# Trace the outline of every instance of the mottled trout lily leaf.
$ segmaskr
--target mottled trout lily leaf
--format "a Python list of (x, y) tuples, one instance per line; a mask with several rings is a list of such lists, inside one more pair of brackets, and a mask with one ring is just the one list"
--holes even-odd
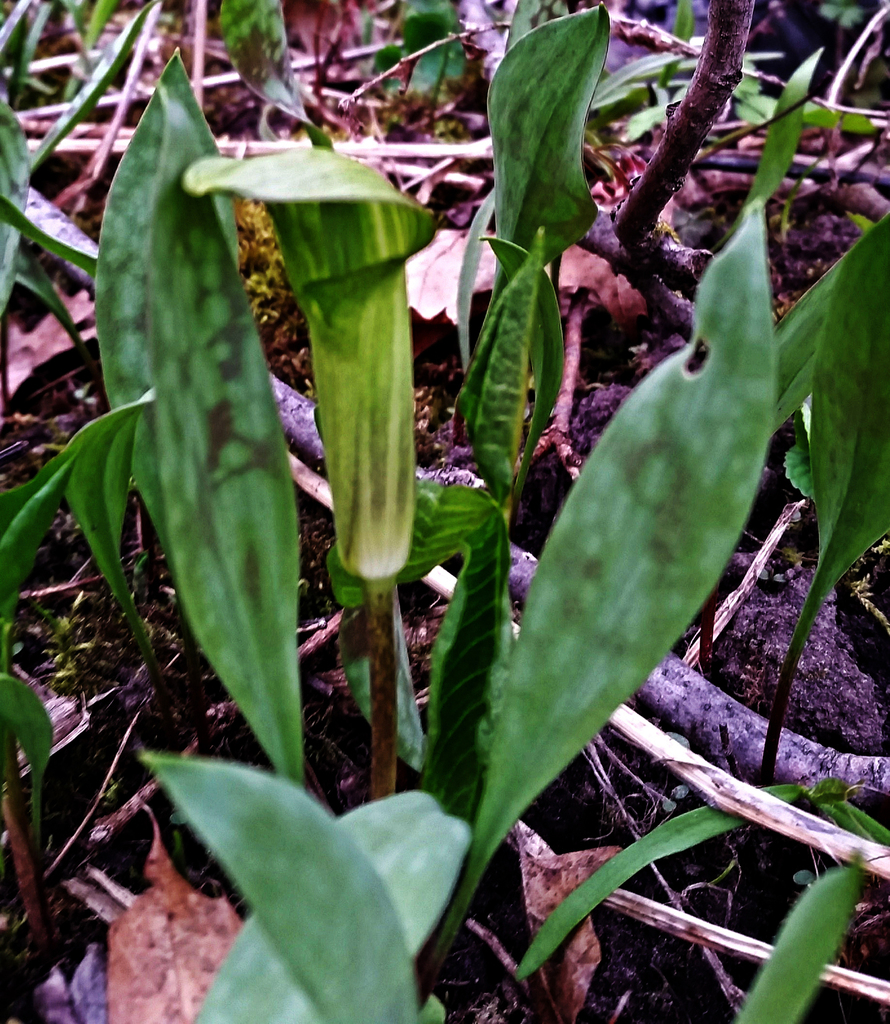
[(190, 167), (184, 178), (185, 188), (196, 195), (222, 191), (267, 203), (277, 232), (289, 278), (309, 324), (322, 433), (333, 500), (339, 554), (346, 571), (367, 580), (390, 580), (405, 566), (410, 549), (414, 508), (414, 471), (412, 354), (404, 261), (430, 241), (434, 230), (432, 219), (416, 202), (396, 191), (374, 171), (333, 152), (316, 148), (245, 161), (206, 159)]

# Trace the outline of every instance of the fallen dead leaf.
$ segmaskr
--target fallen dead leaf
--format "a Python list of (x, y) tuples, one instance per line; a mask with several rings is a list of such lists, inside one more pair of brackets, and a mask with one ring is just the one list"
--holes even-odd
[[(19, 386), (28, 379), (36, 368), (60, 353), (72, 347), (71, 338), (53, 315), (47, 314), (31, 332), (25, 332), (11, 318), (8, 339), (8, 380), (10, 396), (14, 395)], [(75, 324), (80, 325), (91, 320), (94, 314), (94, 302), (85, 290), (71, 297), (65, 295), (61, 296)]]
[(216, 973), (229, 951), (241, 927), (240, 919), (226, 898), (212, 899), (196, 891), (176, 871), (161, 841), (157, 826), (144, 873), (153, 886), (109, 927), (108, 998), (108, 1024), (193, 1024)]
[(607, 260), (574, 246), (564, 252), (560, 270), (559, 282), (561, 292), (573, 294), (581, 288), (589, 289), (616, 323), (634, 341), (638, 334), (637, 318), (648, 314), (648, 306), (642, 295), (632, 287), (625, 277), (616, 274)]
[[(614, 846), (556, 855), (536, 833), (521, 822), (516, 826), (527, 918), (532, 935), (536, 934), (547, 917), (568, 895), (622, 848)], [(535, 1008), (543, 1024), (573, 1024), (584, 1005), (592, 977), (601, 959), (601, 949), (589, 916), (574, 931), (563, 946), (528, 980)]]
[[(430, 245), (407, 262), (407, 284), (409, 304), (418, 320), (453, 325), (457, 324), (457, 297), (459, 277), (468, 235), (466, 231), (444, 229), (439, 231)], [(474, 289), (474, 295), (492, 290), (497, 262), (490, 246), (486, 244), (482, 248), (479, 268)]]

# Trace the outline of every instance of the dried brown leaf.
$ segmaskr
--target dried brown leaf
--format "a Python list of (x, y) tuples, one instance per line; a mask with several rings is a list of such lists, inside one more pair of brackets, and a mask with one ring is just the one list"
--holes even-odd
[[(466, 231), (444, 229), (439, 231), (430, 245), (407, 262), (407, 283), (409, 304), (417, 320), (454, 325), (457, 323), (457, 302), (458, 282), (468, 235)], [(491, 249), (487, 244), (482, 247), (479, 269), (474, 289), (474, 295), (492, 290), (497, 262)]]
[(154, 842), (145, 866), (145, 875), (153, 886), (109, 927), (108, 999), (109, 1024), (193, 1024), (216, 973), (229, 951), (241, 927), (240, 919), (226, 898), (212, 899), (196, 891), (176, 871), (155, 829)]
[(632, 287), (626, 278), (616, 273), (607, 260), (573, 246), (564, 253), (560, 270), (560, 292), (573, 294), (583, 287), (590, 290), (620, 328), (630, 337), (635, 339), (637, 334), (637, 317), (648, 315), (648, 306), (642, 295)]
[[(542, 839), (523, 823), (516, 827), (526, 909), (530, 931), (534, 935), (549, 915), (572, 891), (619, 851), (620, 847), (605, 847), (556, 856)], [(585, 918), (559, 950), (542, 968), (528, 979), (533, 1001), (543, 1024), (573, 1024), (584, 1005), (591, 980), (601, 958), (600, 945), (589, 918)]]

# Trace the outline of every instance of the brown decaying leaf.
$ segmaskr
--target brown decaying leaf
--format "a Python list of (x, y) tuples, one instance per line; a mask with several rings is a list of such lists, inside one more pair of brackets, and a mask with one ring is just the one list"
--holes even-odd
[[(520, 822), (516, 828), (527, 917), (531, 934), (535, 934), (552, 911), (575, 889), (622, 848), (613, 846), (575, 852), (557, 856), (536, 833)], [(584, 1005), (592, 977), (601, 959), (600, 945), (589, 918), (585, 918), (561, 948), (542, 968), (528, 979), (535, 1008), (543, 1024), (573, 1024)]]
[(226, 898), (213, 899), (196, 891), (176, 871), (161, 841), (157, 826), (144, 873), (153, 886), (109, 927), (108, 998), (109, 1024), (193, 1024), (216, 973), (229, 951), (241, 927), (240, 919)]
[[(418, 320), (453, 325), (457, 324), (457, 301), (458, 283), (468, 232), (448, 229), (438, 231), (430, 245), (407, 262), (407, 285), (409, 305)], [(489, 245), (483, 244), (474, 294), (492, 290), (496, 267), (495, 257)]]
[(625, 277), (616, 274), (607, 260), (573, 246), (564, 253), (561, 265), (559, 282), (561, 293), (573, 294), (581, 288), (589, 289), (619, 327), (632, 339), (636, 339), (638, 328), (637, 323), (638, 317), (648, 315), (648, 306), (642, 295), (632, 287)]
[[(19, 386), (30, 377), (34, 369), (60, 353), (72, 347), (71, 338), (53, 315), (47, 314), (31, 332), (24, 332), (12, 319), (9, 326), (8, 379), (10, 396), (14, 395)], [(82, 325), (88, 320), (91, 324), (94, 311), (94, 303), (85, 290), (72, 297), (61, 296), (75, 324), (80, 325), (87, 338), (90, 334)]]

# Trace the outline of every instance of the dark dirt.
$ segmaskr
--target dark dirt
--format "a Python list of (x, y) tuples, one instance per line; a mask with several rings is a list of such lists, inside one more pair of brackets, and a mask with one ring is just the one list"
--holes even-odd
[[(139, 671), (139, 656), (102, 582), (76, 596), (77, 590), (43, 599), (54, 618), (70, 622), (68, 678), (87, 695), (104, 695), (91, 709), (91, 730), (52, 758), (45, 782), (45, 837), (53, 855), (79, 824), (137, 707), (143, 715), (98, 814), (119, 808), (148, 778), (133, 754), (164, 743)], [(824, 607), (797, 681), (789, 724), (823, 742), (864, 753), (890, 751), (890, 636), (852, 591), (843, 587)], [(726, 1024), (734, 1014), (700, 950), (601, 907), (593, 917), (604, 954), (577, 1024)], [(627, 843), (673, 813), (699, 806), (671, 776), (606, 731), (596, 748), (616, 795), (605, 792), (587, 760), (580, 756), (537, 801), (524, 818), (556, 852)], [(769, 942), (800, 891), (794, 873), (828, 867), (808, 849), (744, 825), (736, 831), (659, 865), (674, 892), (685, 893), (692, 913)], [(91, 941), (104, 941), (105, 925), (58, 884), (91, 863), (134, 892), (145, 886), (140, 873), (152, 837), (148, 817), (141, 813), (103, 846), (77, 844), (50, 887), (62, 940), (47, 957), (30, 952), (12, 879), (0, 881), (0, 1011), (36, 1023), (30, 993), (56, 963), (69, 975)], [(811, 512), (789, 530), (764, 579), (715, 650), (715, 679), (730, 692), (763, 711), (805, 592), (819, 544)], [(305, 738), (312, 790), (338, 814), (363, 801), (367, 789), (369, 730), (348, 694), (334, 642), (304, 662)], [(588, 316), (570, 433), (574, 451), (585, 457), (642, 372), (682, 343), (642, 326), (639, 349), (633, 352), (599, 311)], [(537, 1024), (527, 996), (486, 942), (465, 928), (445, 965), (437, 990), (448, 1009), (448, 1024)], [(856, 237), (851, 222), (807, 199), (785, 245), (772, 248), (779, 305), (798, 296)], [(493, 860), (471, 910), (471, 918), (495, 935), (515, 961), (528, 946), (517, 853), (506, 845)], [(439, 342), (418, 363), (420, 450), (431, 463), (450, 450), (450, 422), (441, 427), (462, 380), (452, 348)], [(333, 537), (329, 514), (301, 497), (301, 641), (335, 609), (323, 562)], [(570, 487), (570, 476), (553, 450), (533, 465), (516, 523), (516, 543), (537, 554)], [(178, 623), (160, 560), (147, 584), (147, 616), (177, 701), (181, 744), (191, 741)], [(778, 435), (748, 529), (720, 587), (731, 590), (786, 503), (798, 497), (781, 470), (784, 451), (792, 441), (787, 430)], [(76, 378), (55, 379), (14, 422), (4, 441), (29, 433), (34, 443), (58, 443), (93, 412), (80, 410)], [(851, 966), (886, 977), (890, 971), (885, 886), (864, 896), (844, 956)], [(444, 607), (418, 584), (403, 589), (401, 599), (420, 703), (423, 707), (430, 650)], [(290, 311), (260, 323), (273, 365), (289, 383), (303, 391), (311, 389), (311, 369), (298, 316)], [(59, 641), (45, 617), (23, 602), (19, 626), (19, 666), (38, 679), (56, 686), (61, 679)], [(89, 558), (86, 546), (67, 514), (56, 523), (26, 589), (67, 583)], [(255, 741), (205, 665), (204, 679), (212, 709), (212, 753), (262, 764)], [(179, 835), (189, 880), (215, 896), (228, 885), (161, 796), (151, 802), (170, 847)], [(809, 1021), (868, 1024), (886, 1019), (873, 1005), (825, 991)], [(890, 615), (890, 569), (886, 554), (875, 552), (853, 571), (861, 595)], [(149, 540), (139, 540), (134, 509), (127, 521), (124, 555), (131, 568)], [(667, 896), (648, 870), (626, 887), (662, 902)], [(754, 967), (725, 956), (722, 960), (736, 985), (748, 988)], [(242, 256), (260, 260), (263, 225), (253, 222), (254, 242)], [(451, 462), (466, 465), (467, 451), (451, 448)], [(255, 296), (258, 313), (275, 298)], [(406, 788), (417, 781), (404, 771), (399, 783)], [(730, 189), (718, 202), (737, 201)]]

